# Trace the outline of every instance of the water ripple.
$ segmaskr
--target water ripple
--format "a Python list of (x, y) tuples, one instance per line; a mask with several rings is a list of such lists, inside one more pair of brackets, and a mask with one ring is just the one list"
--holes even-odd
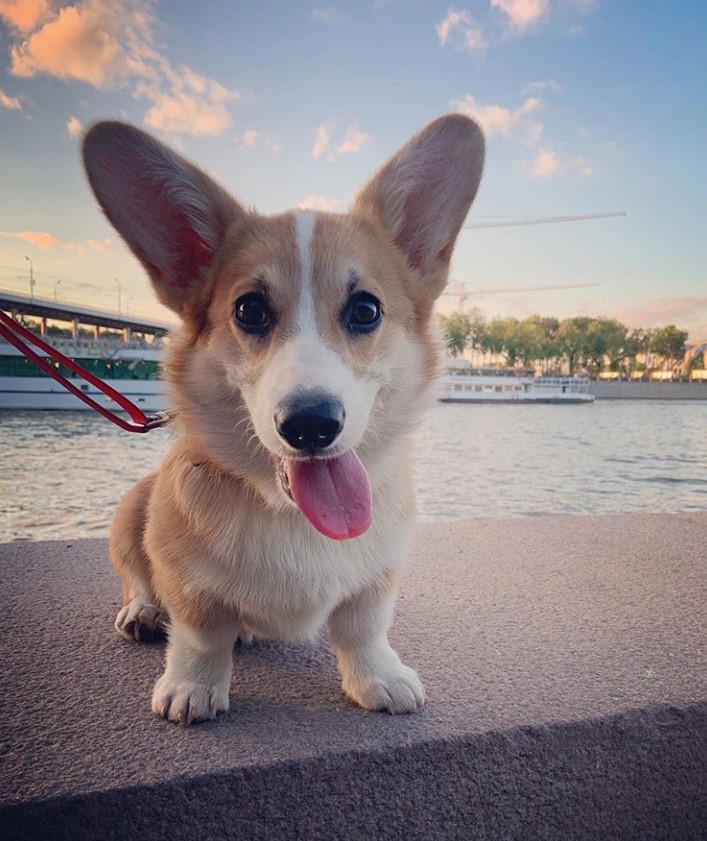
[[(591, 406), (512, 406), (437, 404), (417, 437), (418, 482), (421, 519), (427, 521), (479, 517), (532, 517), (547, 514), (597, 514), (627, 512), (707, 511), (707, 402), (645, 402), (599, 402)], [(157, 468), (173, 437), (167, 429), (144, 435), (126, 434), (93, 414), (81, 412), (0, 412), (0, 541), (105, 536), (117, 501), (139, 477)]]

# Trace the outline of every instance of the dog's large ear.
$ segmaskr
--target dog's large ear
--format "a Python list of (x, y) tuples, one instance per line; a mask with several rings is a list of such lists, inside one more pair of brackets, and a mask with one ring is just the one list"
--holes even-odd
[(410, 267), (419, 273), (430, 295), (436, 297), (443, 291), (456, 238), (479, 186), (484, 163), (484, 141), (482, 132), (475, 122), (461, 115), (447, 115), (430, 123), (389, 160), (358, 195), (353, 210), (375, 215), (405, 257)]
[(161, 302), (183, 316), (188, 301), (195, 293), (204, 268), (211, 263), (228, 225), (242, 210), (228, 194), (199, 169), (143, 131), (125, 123), (108, 121), (95, 124), (86, 134), (83, 144), (83, 159), (89, 182), (106, 216), (146, 268)]

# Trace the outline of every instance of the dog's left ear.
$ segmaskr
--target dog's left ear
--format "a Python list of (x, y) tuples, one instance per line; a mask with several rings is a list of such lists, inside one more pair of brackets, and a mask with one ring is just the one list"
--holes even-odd
[(408, 265), (420, 275), (430, 295), (435, 298), (443, 291), (456, 238), (478, 189), (482, 174), (484, 158), (484, 137), (478, 125), (469, 118), (459, 115), (448, 115), (431, 122), (389, 160), (363, 189), (355, 201), (353, 211), (374, 215), (406, 258)]

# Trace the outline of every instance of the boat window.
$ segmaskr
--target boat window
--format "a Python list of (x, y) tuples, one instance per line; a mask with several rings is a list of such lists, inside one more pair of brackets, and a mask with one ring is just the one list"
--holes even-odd
[(0, 358), (0, 376), (27, 377), (42, 377), (47, 376), (29, 360), (23, 357), (4, 356)]

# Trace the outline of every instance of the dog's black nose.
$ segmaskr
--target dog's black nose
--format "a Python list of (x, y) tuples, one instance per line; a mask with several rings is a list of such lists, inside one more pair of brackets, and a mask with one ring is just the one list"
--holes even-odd
[(306, 450), (312, 453), (327, 447), (336, 439), (342, 430), (345, 416), (343, 405), (337, 400), (319, 395), (295, 400), (282, 405), (275, 414), (275, 425), (280, 436), (292, 447), (298, 450)]

